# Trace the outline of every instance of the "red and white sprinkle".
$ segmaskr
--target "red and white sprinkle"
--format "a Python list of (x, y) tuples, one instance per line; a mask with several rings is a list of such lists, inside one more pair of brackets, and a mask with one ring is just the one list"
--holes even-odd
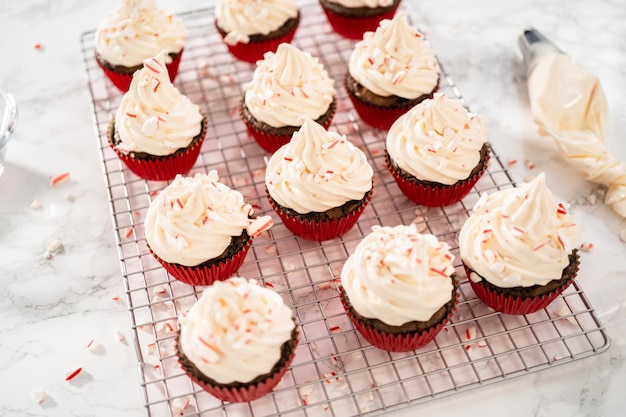
[(477, 331), (475, 326), (470, 326), (466, 329), (465, 334), (465, 340), (468, 341), (476, 339)]
[(100, 342), (94, 339), (91, 339), (87, 346), (86, 346), (89, 351), (93, 353), (97, 352), (100, 348), (101, 346)]
[(153, 289), (154, 294), (157, 295), (163, 295), (167, 294), (167, 290), (165, 286), (163, 285), (159, 285)]
[(65, 379), (67, 381), (69, 381), (73, 379), (81, 372), (83, 368), (81, 367), (74, 367), (76, 368), (71, 368), (64, 371)]
[(131, 237), (132, 237), (133, 233), (133, 228), (131, 227), (127, 227), (124, 236), (127, 239)]
[(518, 164), (518, 160), (513, 158), (510, 158), (507, 163), (509, 167), (513, 167), (517, 165)]
[(69, 171), (64, 173), (60, 174), (52, 177), (50, 177), (50, 186), (56, 186), (64, 183), (69, 181), (70, 177)]
[(228, 74), (223, 74), (219, 76), (219, 78), (220, 82), (226, 84), (231, 84), (234, 82), (234, 78), (232, 75)]
[(35, 199), (35, 201), (34, 199), (30, 205), (30, 208), (34, 210), (37, 210), (42, 208), (43, 206), (41, 202)]
[(317, 351), (318, 347), (317, 343), (315, 342), (311, 342), (309, 345), (312, 351)]
[(152, 342), (154, 343), (151, 343), (147, 344), (147, 352), (150, 356), (151, 355), (155, 354), (156, 350), (156, 343)]
[(487, 342), (483, 339), (482, 339), (477, 342), (478, 347), (483, 348), (488, 346)]
[(116, 303), (120, 301), (120, 296), (116, 294), (113, 294), (111, 298), (112, 301)]
[(329, 328), (331, 334), (335, 334), (341, 331), (341, 330), (340, 326), (333, 326)]
[(184, 414), (184, 410), (189, 406), (190, 401), (189, 397), (180, 397), (173, 400), (171, 408), (172, 412), (172, 414), (181, 416)]
[(588, 252), (592, 251), (594, 247), (593, 243), (589, 242), (583, 242), (580, 246), (580, 250), (584, 252)]
[(119, 342), (123, 342), (126, 338), (124, 334), (119, 331), (116, 331), (115, 336), (118, 341)]
[(41, 43), (37, 43), (32, 47), (36, 50), (42, 50), (43, 47)]
[(44, 402), (47, 398), (47, 394), (43, 387), (37, 387), (32, 389), (30, 393), (31, 397), (36, 403), (40, 404)]
[(527, 169), (532, 170), (535, 168), (535, 164), (530, 160), (525, 160), (525, 165)]

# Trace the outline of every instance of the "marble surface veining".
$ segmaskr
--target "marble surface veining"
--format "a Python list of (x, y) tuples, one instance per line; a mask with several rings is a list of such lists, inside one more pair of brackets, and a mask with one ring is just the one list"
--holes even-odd
[[(0, 413), (5, 417), (39, 416), (141, 416), (144, 412), (135, 352), (128, 340), (118, 341), (118, 332), (129, 338), (131, 333), (126, 305), (111, 298), (124, 293), (91, 114), (79, 42), (80, 33), (95, 28), (117, 2), (65, 0), (0, 1), (0, 57), (0, 86), (13, 93), (19, 105), (19, 120), (0, 183)], [(620, 135), (626, 128), (626, 42), (626, 4), (620, 0), (519, 0), (515, 2), (442, 0), (409, 2), (417, 25), (426, 33), (449, 74), (454, 78), (471, 109), (487, 118), (490, 140), (503, 161), (513, 158), (533, 161), (537, 168), (530, 172), (523, 163), (509, 169), (515, 181), (522, 181), (544, 170), (548, 175), (548, 184), (559, 199), (571, 202), (581, 227), (581, 240), (594, 243), (594, 251), (583, 253), (579, 281), (604, 324), (613, 343), (607, 353), (395, 412), (394, 416), (424, 415), (543, 416), (619, 416), (626, 407), (625, 337), (626, 333), (626, 245), (618, 236), (626, 223), (600, 202), (590, 206), (586, 197), (600, 188), (585, 181), (560, 158), (552, 141), (538, 134), (530, 118), (524, 71), (516, 37), (526, 27), (535, 26), (600, 78), (608, 98), (610, 113), (609, 150), (625, 161), (626, 147)], [(158, 1), (159, 6), (175, 12), (207, 7), (212, 1), (188, 0), (177, 2)], [(50, 397), (40, 405), (30, 398), (31, 390), (41, 385)], [(49, 177), (70, 171), (70, 182), (50, 188)], [(63, 251), (46, 260), (47, 245), (55, 239), (63, 243)], [(80, 366), (85, 367), (80, 376), (66, 383), (63, 371)], [(94, 354), (85, 348), (92, 338), (102, 343), (102, 349)], [(30, 209), (33, 199), (41, 202), (41, 209)]]

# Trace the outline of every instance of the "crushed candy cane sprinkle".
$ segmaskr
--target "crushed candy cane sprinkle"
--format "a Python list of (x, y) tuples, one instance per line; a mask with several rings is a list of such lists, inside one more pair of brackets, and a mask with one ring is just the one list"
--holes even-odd
[(37, 387), (32, 389), (30, 394), (32, 399), (36, 402), (36, 403), (41, 404), (47, 399), (47, 394), (44, 388), (42, 387)]
[(81, 373), (83, 369), (82, 367), (74, 367), (76, 368), (71, 368), (64, 371), (66, 381), (69, 381), (73, 379)]

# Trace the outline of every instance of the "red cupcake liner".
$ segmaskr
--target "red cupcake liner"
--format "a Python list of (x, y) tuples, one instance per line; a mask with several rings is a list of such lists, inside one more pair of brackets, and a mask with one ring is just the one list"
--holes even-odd
[(288, 369), (295, 355), (295, 350), (299, 341), (296, 337), (292, 351), (284, 366), (280, 368), (273, 374), (264, 380), (257, 383), (235, 388), (221, 387), (217, 385), (213, 385), (200, 380), (195, 376), (179, 361), (186, 375), (204, 390), (213, 396), (220, 400), (230, 402), (249, 402), (260, 398), (272, 391), (282, 378)]
[(569, 287), (576, 274), (561, 287), (554, 291), (539, 297), (521, 297), (506, 295), (498, 292), (484, 285), (482, 278), (479, 282), (475, 282), (469, 278), (469, 272), (466, 265), (464, 265), (471, 286), (474, 292), (479, 299), (488, 306), (497, 311), (502, 313), (514, 315), (522, 315), (534, 313), (545, 308), (561, 294), (565, 290)]
[[(293, 29), (282, 36), (259, 41), (252, 41), (248, 43), (236, 43), (235, 45), (231, 45), (224, 42), (231, 54), (236, 58), (243, 61), (254, 64), (259, 60), (263, 59), (264, 54), (269, 51), (275, 52), (281, 43), (290, 43), (294, 38), (299, 22)], [(225, 35), (218, 28), (218, 31), (224, 39)]]
[(356, 223), (358, 219), (369, 202), (371, 198), (373, 190), (369, 191), (367, 196), (361, 205), (354, 211), (343, 217), (321, 221), (312, 221), (304, 220), (293, 217), (276, 205), (274, 201), (266, 190), (267, 197), (272, 207), (278, 215), (287, 229), (295, 235), (307, 240), (318, 241), (323, 241), (338, 238), (350, 230)]
[(355, 40), (362, 40), (364, 33), (368, 31), (375, 31), (377, 28), (381, 20), (388, 19), (392, 19), (396, 12), (400, 3), (400, 2), (393, 8), (377, 16), (365, 17), (350, 17), (340, 15), (322, 6), (322, 8), (332, 29), (338, 34), (344, 37)]
[[(287, 135), (271, 134), (258, 129), (253, 125), (246, 118), (242, 117), (243, 120), (247, 128), (248, 133), (252, 136), (262, 149), (271, 154), (278, 150), (282, 146), (290, 142), (292, 135)], [(331, 114), (327, 118), (322, 125), (324, 129), (328, 129), (334, 116), (335, 110), (333, 110)], [(336, 106), (333, 107), (336, 109)]]
[[(130, 86), (134, 74), (117, 72), (106, 66), (102, 63), (96, 53), (96, 61), (105, 74), (114, 85), (123, 93), (127, 92)], [(174, 58), (172, 62), (166, 65), (170, 80), (173, 82), (176, 77), (183, 51), (182, 49)]]
[(110, 146), (120, 159), (129, 169), (133, 173), (143, 179), (157, 181), (162, 181), (174, 179), (177, 174), (186, 174), (193, 166), (197, 160), (207, 131), (207, 125), (208, 121), (205, 114), (202, 123), (202, 130), (200, 134), (200, 138), (194, 142), (189, 147), (182, 151), (178, 151), (172, 155), (155, 157), (153, 159), (137, 158), (131, 153), (125, 153), (121, 151), (115, 146), (113, 141), (114, 129), (114, 119), (112, 119), (109, 126), (108, 141)]
[(219, 280), (225, 280), (233, 275), (241, 266), (252, 243), (252, 239), (249, 239), (242, 249), (232, 257), (208, 266), (186, 266), (178, 264), (166, 262), (153, 252), (148, 243), (147, 245), (149, 250), (154, 257), (173, 277), (182, 282), (190, 285), (199, 286), (208, 286)]
[(403, 194), (410, 200), (420, 205), (431, 207), (441, 207), (451, 205), (456, 203), (463, 199), (471, 190), (486, 171), (490, 157), (490, 151), (488, 151), (484, 161), (482, 170), (470, 178), (451, 185), (433, 186), (411, 182), (394, 170), (389, 161), (389, 155), (385, 152), (385, 159), (386, 165)]
[(416, 332), (396, 334), (382, 332), (366, 324), (355, 317), (347, 303), (345, 291), (341, 288), (340, 297), (345, 310), (357, 330), (369, 343), (378, 348), (392, 352), (406, 352), (418, 349), (430, 343), (441, 331), (449, 321), (457, 309), (458, 301), (460, 294), (456, 292), (455, 306), (442, 322), (439, 323), (427, 330), (420, 332)]

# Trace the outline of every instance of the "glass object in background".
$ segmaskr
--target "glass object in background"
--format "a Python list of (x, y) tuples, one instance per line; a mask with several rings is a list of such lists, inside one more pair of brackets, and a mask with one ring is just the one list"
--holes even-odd
[(1, 177), (4, 171), (4, 162), (9, 142), (14, 128), (17, 117), (17, 107), (14, 99), (12, 95), (0, 89), (0, 175)]

